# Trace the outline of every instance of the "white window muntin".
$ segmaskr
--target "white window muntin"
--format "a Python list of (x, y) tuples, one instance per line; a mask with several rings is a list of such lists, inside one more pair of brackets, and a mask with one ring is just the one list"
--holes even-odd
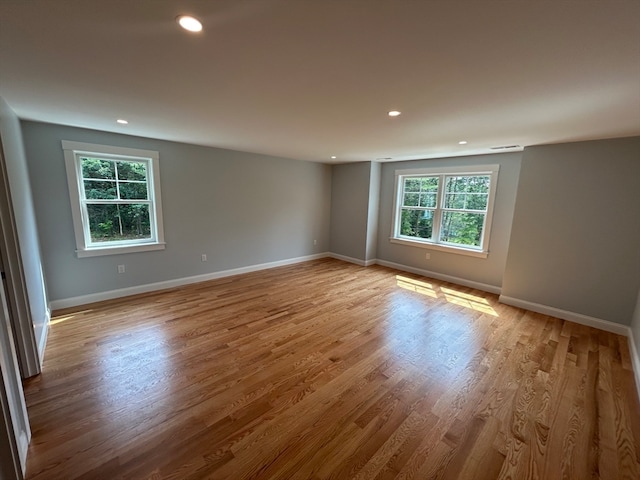
[[(75, 152), (75, 156), (78, 179), (78, 183), (81, 190), (80, 200), (82, 204), (83, 227), (86, 247), (100, 247), (110, 245), (121, 245), (155, 243), (157, 239), (155, 220), (156, 216), (155, 211), (155, 203), (152, 197), (152, 171), (151, 158), (137, 157), (128, 157), (112, 155), (100, 155), (93, 152)], [(89, 227), (89, 220), (88, 205), (93, 204), (102, 204), (106, 205), (115, 204), (145, 204), (149, 206), (150, 232), (150, 238), (123, 240), (114, 240), (107, 242), (94, 242), (91, 238), (91, 233)], [(110, 182), (112, 180), (102, 179), (85, 178), (82, 171), (82, 159), (86, 157), (116, 162), (121, 162), (144, 163), (146, 168), (147, 176), (147, 181), (118, 180), (117, 163), (114, 164), (115, 174), (115, 183), (117, 191), (117, 198), (113, 199), (87, 199), (85, 189), (85, 180)], [(120, 183), (143, 183), (147, 185), (147, 199), (120, 199)]]
[[(485, 251), (484, 245), (488, 245), (488, 240), (487, 229), (488, 231), (487, 215), (489, 207), (489, 198), (490, 194), (493, 189), (493, 183), (494, 179), (491, 172), (473, 172), (475, 173), (453, 174), (445, 174), (441, 176), (442, 180), (442, 197), (439, 196), (441, 211), (437, 218), (440, 225), (445, 212), (483, 214), (482, 234), (479, 246), (463, 245), (446, 241), (441, 238), (442, 231), (439, 227), (437, 231), (438, 238), (437, 243), (453, 246), (459, 248), (466, 248), (474, 250)], [(464, 192), (466, 202), (468, 195), (487, 195), (487, 202), (484, 209), (456, 208), (447, 207), (446, 204), (446, 191), (448, 179), (459, 177), (482, 177), (489, 176), (489, 193), (485, 194)]]
[[(487, 258), (492, 221), (494, 202), (497, 186), (499, 164), (490, 165), (440, 168), (441, 167), (400, 170), (395, 171), (395, 191), (393, 211), (392, 231), (390, 241), (394, 243), (417, 246)], [(432, 231), (432, 237), (428, 239), (399, 235), (404, 197), (404, 179), (411, 177), (439, 177), (438, 192), (435, 209), (420, 207), (414, 208), (434, 211)], [(444, 192), (447, 177), (474, 176), (481, 176), (483, 175), (490, 176), (490, 181), (486, 212), (482, 210), (444, 208)], [(476, 213), (484, 213), (484, 220), (481, 241), (479, 247), (440, 241), (442, 216), (443, 211), (449, 212)]]
[[(419, 210), (433, 212), (432, 241), (433, 239), (433, 234), (438, 231), (436, 225), (437, 223), (439, 228), (439, 219), (435, 212), (438, 210), (438, 201), (441, 197), (442, 183), (440, 175), (418, 174), (399, 175), (396, 171), (396, 186), (401, 185), (401, 190), (396, 200), (399, 204), (399, 208), (396, 212), (396, 225), (393, 234), (399, 231), (399, 226), (402, 215), (402, 209), (407, 208), (414, 210)], [(407, 193), (411, 194), (412, 192), (407, 192), (405, 179), (412, 178), (425, 178), (429, 177), (438, 179), (438, 187), (435, 193), (436, 195), (436, 201), (433, 207), (413, 206), (403, 204)], [(403, 238), (411, 239), (412, 240), (417, 237), (411, 237), (400, 235), (398, 232), (397, 236)]]
[[(76, 243), (78, 257), (84, 257), (165, 249), (163, 229), (159, 171), (159, 152), (153, 151), (62, 140), (62, 145), (64, 152)], [(111, 199), (107, 200), (93, 199), (87, 203), (85, 195), (81, 160), (82, 156), (113, 161), (125, 161), (145, 163), (147, 174), (147, 200), (125, 200)], [(101, 204), (148, 204), (151, 238), (101, 242), (93, 242), (90, 236), (87, 207), (88, 203)]]
[[(120, 201), (123, 203), (133, 203), (132, 200), (136, 203), (153, 203), (150, 197), (152, 179), (149, 173), (152, 167), (150, 164), (151, 158), (144, 158), (124, 157), (112, 155), (100, 155), (99, 157), (93, 153), (86, 153), (76, 152), (76, 164), (78, 167), (78, 175), (81, 180), (80, 184), (82, 188), (82, 197), (87, 200), (84, 181), (101, 182), (109, 183), (116, 182), (117, 198), (113, 199), (90, 199), (90, 203), (116, 203)], [(89, 157), (101, 160), (114, 161), (114, 165), (115, 179), (108, 179), (85, 177), (82, 170), (82, 158)], [(144, 163), (147, 174), (147, 179), (143, 181), (141, 180), (123, 180), (118, 178), (118, 162)], [(147, 186), (147, 199), (129, 199), (127, 200), (121, 199), (120, 190), (120, 184), (143, 184)]]

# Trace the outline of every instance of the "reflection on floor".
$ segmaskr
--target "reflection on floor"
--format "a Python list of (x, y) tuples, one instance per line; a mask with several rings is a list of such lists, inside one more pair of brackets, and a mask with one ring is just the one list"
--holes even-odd
[(26, 382), (26, 394), (33, 434), (27, 465), (28, 479), (208, 478), (217, 479), (528, 479), (639, 478), (640, 416), (626, 338), (498, 303), (495, 295), (377, 266), (364, 268), (328, 258), (55, 313), (42, 375)]

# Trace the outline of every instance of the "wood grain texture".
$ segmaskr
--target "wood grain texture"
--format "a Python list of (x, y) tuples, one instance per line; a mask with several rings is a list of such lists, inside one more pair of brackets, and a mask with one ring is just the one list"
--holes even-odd
[(497, 296), (377, 266), (364, 268), (330, 258), (56, 312), (52, 322), (43, 374), (26, 382), (25, 389), (33, 435), (27, 463), (27, 479), (380, 479), (640, 479), (640, 411), (625, 337), (497, 303)]

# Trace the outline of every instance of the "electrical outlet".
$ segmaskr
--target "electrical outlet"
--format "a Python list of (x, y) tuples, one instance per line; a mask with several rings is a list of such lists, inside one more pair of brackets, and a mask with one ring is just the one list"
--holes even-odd
[(123, 263), (122, 265), (118, 265), (118, 273), (120, 274), (125, 273), (125, 266)]
[(318, 240), (314, 239), (313, 244), (315, 247), (317, 245), (317, 241)]
[(207, 256), (206, 254), (202, 254), (201, 256), (201, 260), (202, 262), (206, 262), (207, 260)]
[(430, 260), (431, 256), (430, 253), (426, 253), (425, 255), (425, 259), (428, 260)]

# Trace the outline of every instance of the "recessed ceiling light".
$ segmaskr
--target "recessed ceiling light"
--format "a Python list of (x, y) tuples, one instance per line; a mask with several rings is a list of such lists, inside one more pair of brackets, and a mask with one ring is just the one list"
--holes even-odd
[(458, 142), (460, 146), (461, 145), (465, 145), (469, 142), (463, 140)]
[(195, 18), (191, 16), (185, 15), (181, 15), (176, 18), (177, 21), (182, 28), (191, 32), (199, 32), (203, 29), (201, 22)]
[(125, 125), (129, 123), (127, 120), (123, 119), (116, 119), (117, 123)]
[(334, 159), (338, 158), (334, 155), (333, 155), (329, 158)]
[(396, 117), (400, 115), (402, 113), (399, 111), (393, 110), (388, 112), (388, 116), (392, 117)]

